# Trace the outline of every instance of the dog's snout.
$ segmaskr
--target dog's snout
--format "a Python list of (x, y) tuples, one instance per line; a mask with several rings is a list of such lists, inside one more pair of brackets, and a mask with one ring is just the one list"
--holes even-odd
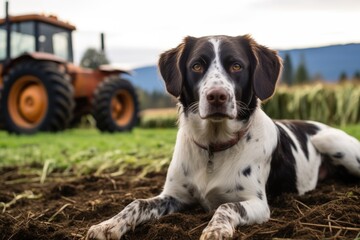
[(207, 100), (209, 104), (214, 105), (221, 105), (227, 102), (228, 100), (228, 94), (225, 89), (221, 88), (213, 88), (215, 89), (211, 89), (207, 94)]

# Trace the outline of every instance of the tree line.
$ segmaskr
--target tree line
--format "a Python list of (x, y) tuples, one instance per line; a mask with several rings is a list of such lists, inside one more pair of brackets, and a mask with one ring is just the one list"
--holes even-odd
[[(301, 56), (300, 62), (296, 69), (294, 69), (290, 55), (286, 52), (283, 63), (283, 71), (281, 79), (283, 83), (290, 86), (291, 85), (302, 84), (308, 83), (314, 80), (324, 80), (320, 74), (314, 75), (316, 76), (311, 77), (308, 72), (304, 55)], [(360, 81), (360, 70), (356, 70), (351, 78), (347, 75), (345, 71), (342, 71), (339, 76), (338, 81), (342, 82), (350, 80), (356, 81)]]

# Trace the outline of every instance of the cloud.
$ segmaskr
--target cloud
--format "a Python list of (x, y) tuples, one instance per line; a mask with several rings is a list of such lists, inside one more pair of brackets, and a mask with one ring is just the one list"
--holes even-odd
[(250, 3), (251, 7), (255, 8), (271, 10), (290, 11), (332, 11), (340, 11), (359, 12), (360, 8), (360, 0), (255, 0)]

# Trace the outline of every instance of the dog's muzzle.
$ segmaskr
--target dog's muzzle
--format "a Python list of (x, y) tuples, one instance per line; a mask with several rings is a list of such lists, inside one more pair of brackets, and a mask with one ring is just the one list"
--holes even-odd
[(222, 119), (226, 118), (230, 119), (234, 119), (235, 115), (232, 110), (234, 104), (231, 104), (230, 94), (223, 88), (221, 87), (213, 87), (206, 92), (205, 104), (204, 110), (204, 114), (202, 114), (201, 118), (206, 119), (222, 120)]

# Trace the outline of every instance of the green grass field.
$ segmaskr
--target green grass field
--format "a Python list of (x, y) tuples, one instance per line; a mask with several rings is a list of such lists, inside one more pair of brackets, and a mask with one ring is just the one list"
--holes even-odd
[[(24, 136), (10, 135), (3, 131), (0, 131), (0, 167), (9, 166), (21, 166), (23, 170), (34, 174), (44, 181), (46, 177), (49, 173), (71, 174), (77, 176), (88, 174), (101, 174), (105, 173), (113, 175), (123, 174), (126, 170), (128, 166), (136, 167), (140, 167), (144, 168), (143, 175), (150, 171), (157, 171), (167, 166), (171, 158), (176, 136), (176, 128), (164, 129), (144, 129), (138, 128), (130, 133), (107, 134), (101, 133), (94, 129), (74, 129), (55, 134), (49, 133), (41, 133), (36, 135)], [(342, 129), (360, 140), (360, 125), (352, 125)]]
[(129, 133), (107, 134), (101, 133), (95, 129), (74, 129), (54, 134), (50, 133), (44, 133), (28, 136), (24, 136), (10, 135), (3, 131), (0, 131), (0, 166), (22, 166), (23, 171), (31, 171), (43, 179), (51, 172), (67, 173), (78, 176), (90, 173), (97, 174), (108, 173), (114, 175), (122, 174), (129, 165), (136, 168), (140, 166), (144, 168), (144, 174), (149, 171), (158, 171), (169, 163), (172, 153), (176, 135), (176, 129), (136, 129)]
[(342, 128), (342, 130), (343, 130), (349, 134), (355, 137), (360, 140), (360, 123), (356, 125), (350, 125)]

